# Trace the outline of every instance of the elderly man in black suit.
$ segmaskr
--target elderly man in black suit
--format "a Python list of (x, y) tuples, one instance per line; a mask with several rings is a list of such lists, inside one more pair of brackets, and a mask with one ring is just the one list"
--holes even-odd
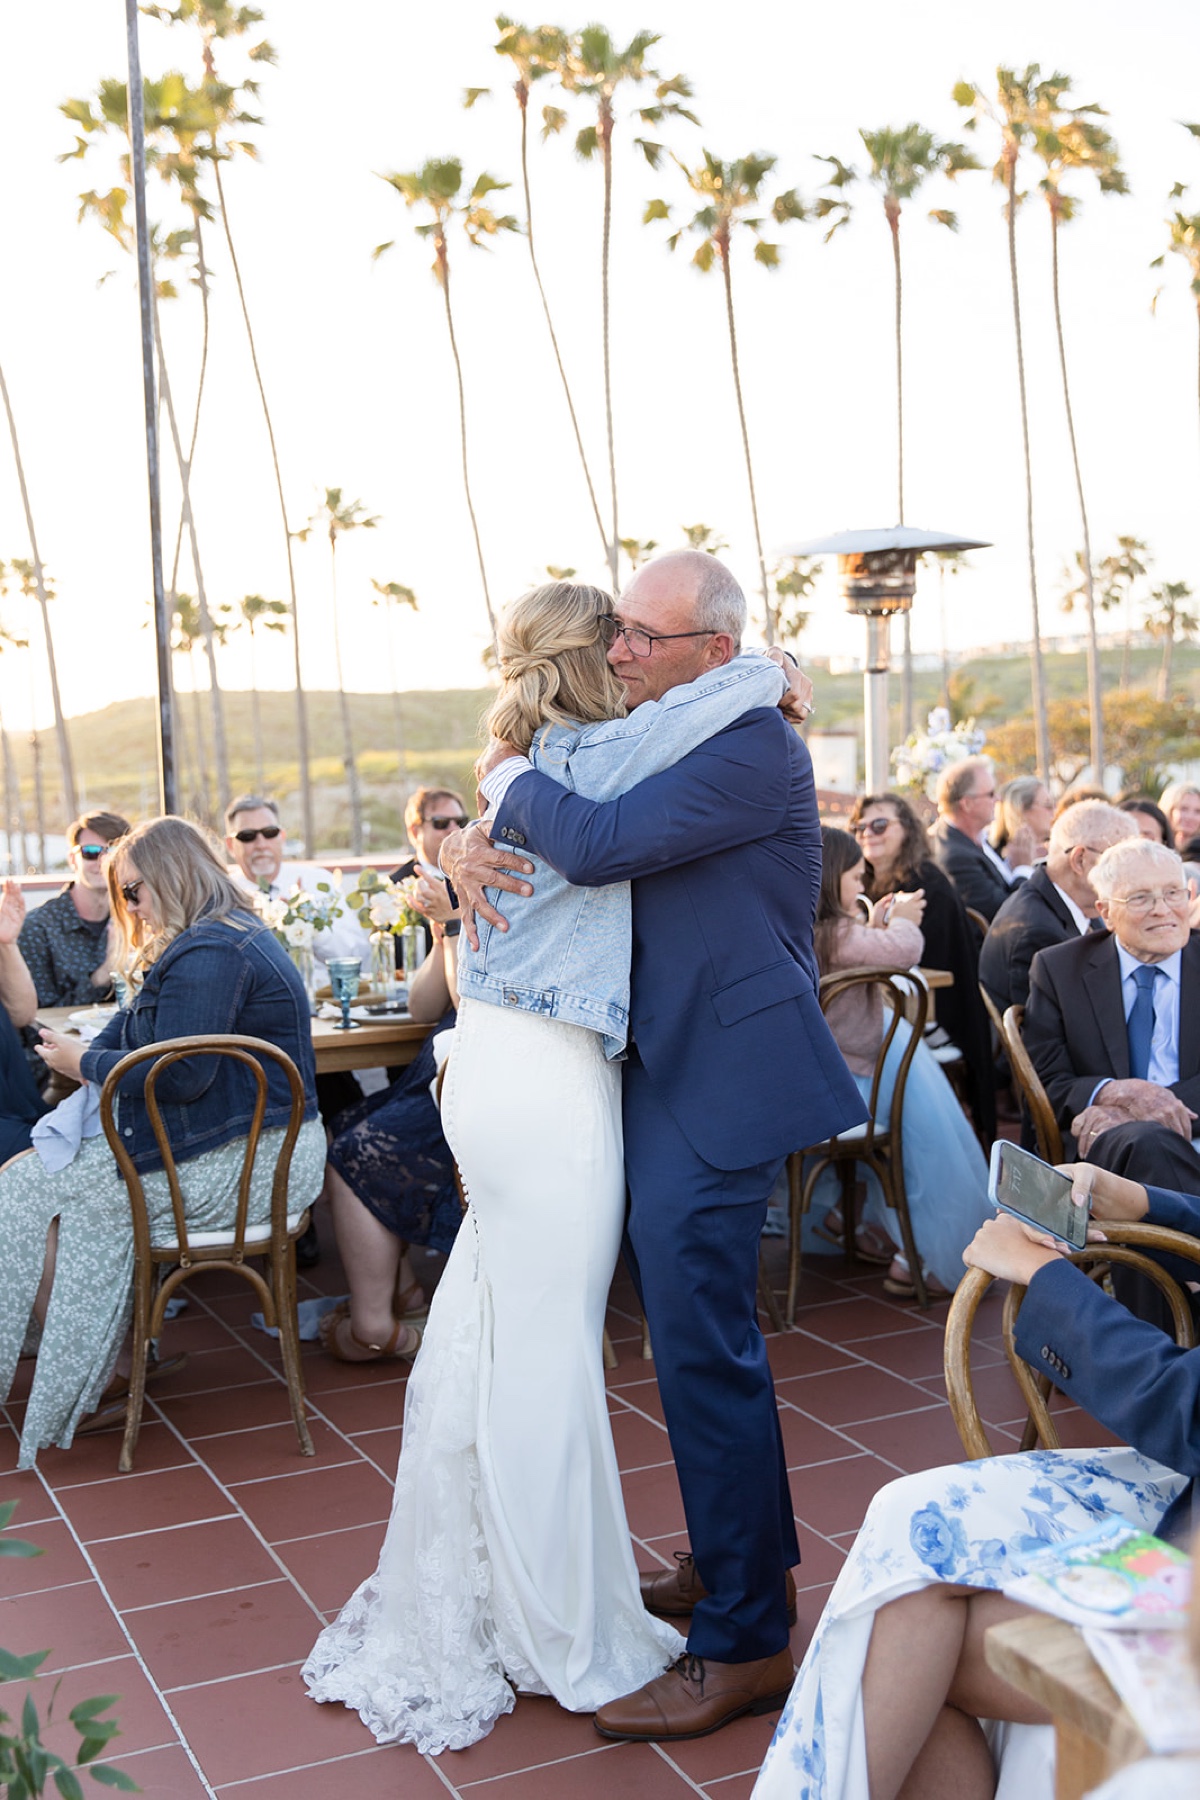
[(987, 844), (984, 833), (994, 817), (996, 793), (993, 765), (988, 757), (970, 757), (947, 767), (940, 776), (937, 790), (938, 820), (929, 836), (936, 860), (954, 884), (964, 904), (991, 920), (1021, 877), (1017, 872), (1032, 863), (1034, 848), (1033, 832), (1027, 827), (1019, 827), (1000, 853)]
[(1197, 1188), (1200, 1160), (1191, 1144), (1200, 1108), (1200, 935), (1189, 930), (1189, 892), (1181, 861), (1174, 851), (1139, 837), (1108, 848), (1090, 871), (1099, 912), (1108, 929), (1041, 951), (1033, 961), (1023, 1036), (1063, 1131), (1072, 1133), (1082, 1158), (1134, 1180), (1185, 1192)]
[(1101, 801), (1083, 800), (1069, 807), (1053, 822), (1045, 861), (1011, 892), (996, 914), (980, 951), (979, 978), (1001, 1013), (1012, 1005), (1026, 1005), (1029, 993), (1030, 968), (1035, 954), (1056, 944), (1070, 942), (1089, 929), (1098, 918), (1096, 898), (1088, 874), (1101, 854), (1113, 844), (1139, 835), (1133, 817)]

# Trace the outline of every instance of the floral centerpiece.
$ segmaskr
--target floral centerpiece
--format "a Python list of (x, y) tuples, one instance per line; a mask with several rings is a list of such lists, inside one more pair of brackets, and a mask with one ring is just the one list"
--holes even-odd
[(977, 728), (973, 719), (958, 722), (952, 726), (949, 711), (939, 706), (929, 713), (925, 732), (914, 732), (893, 750), (891, 759), (898, 787), (919, 790), (934, 799), (938, 777), (946, 767), (981, 753), (986, 733)]
[(387, 999), (395, 998), (397, 963), (410, 978), (424, 959), (426, 942), (423, 916), (416, 904), (418, 880), (415, 876), (396, 881), (380, 876), (377, 870), (368, 867), (361, 871), (355, 888), (346, 897), (347, 905), (356, 910), (360, 923), (369, 930), (372, 953), (372, 986), (382, 987)]
[(318, 933), (329, 929), (345, 910), (341, 887), (341, 871), (335, 871), (330, 880), (319, 880), (311, 891), (297, 884), (286, 896), (273, 896), (263, 893), (256, 897), (256, 910), (288, 952), (301, 974), (311, 1000), (315, 987), (314, 939)]

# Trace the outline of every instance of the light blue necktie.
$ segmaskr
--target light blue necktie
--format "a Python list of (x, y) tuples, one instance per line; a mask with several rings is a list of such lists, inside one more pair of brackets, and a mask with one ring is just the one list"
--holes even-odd
[(1146, 1080), (1148, 1076), (1154, 1030), (1154, 988), (1160, 972), (1156, 966), (1141, 965), (1132, 973), (1137, 990), (1132, 1008), (1127, 1019), (1127, 1031), (1131, 1074), (1135, 1079)]

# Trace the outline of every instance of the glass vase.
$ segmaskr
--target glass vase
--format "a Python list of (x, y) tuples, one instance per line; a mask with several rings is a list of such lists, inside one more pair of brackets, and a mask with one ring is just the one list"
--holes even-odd
[(425, 959), (426, 953), (425, 931), (423, 924), (412, 924), (404, 927), (394, 935), (399, 939), (405, 982), (409, 983)]
[(394, 935), (389, 929), (371, 933), (371, 954), (370, 985), (388, 1004), (394, 1004), (398, 997), (396, 943)]
[(315, 996), (316, 980), (315, 956), (311, 945), (303, 946), (287, 945), (288, 954), (299, 974), (303, 983), (311, 1011), (316, 1012)]

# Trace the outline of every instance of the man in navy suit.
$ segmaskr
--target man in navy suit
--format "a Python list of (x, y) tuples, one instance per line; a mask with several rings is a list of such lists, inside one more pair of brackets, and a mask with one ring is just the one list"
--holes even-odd
[[(778, 709), (756, 709), (683, 759), (609, 804), (589, 801), (535, 771), (514, 773), (506, 746), (495, 752), (483, 791), (500, 799), (490, 838), (477, 826), (449, 841), (441, 860), (462, 901), (502, 925), (482, 894), (485, 885), (528, 893), (526, 846), (580, 886), (632, 880), (633, 912), (630, 1037), (623, 1092), (629, 1215), (625, 1252), (645, 1307), (693, 1551), (672, 1572), (643, 1580), (643, 1595), (654, 1611), (692, 1616), (687, 1655), (645, 1688), (601, 1708), (596, 1726), (606, 1737), (655, 1740), (694, 1736), (782, 1702), (793, 1678), (788, 1637), (791, 1568), (800, 1558), (770, 1372), (756, 1314), (757, 1252), (768, 1199), (786, 1154), (861, 1121), (863, 1106), (819, 1009), (812, 931), (822, 861), (812, 767), (805, 747)], [(739, 648), (746, 602), (729, 571), (707, 554), (681, 551), (639, 570), (616, 606), (609, 657), (633, 707), (730, 660)]]

